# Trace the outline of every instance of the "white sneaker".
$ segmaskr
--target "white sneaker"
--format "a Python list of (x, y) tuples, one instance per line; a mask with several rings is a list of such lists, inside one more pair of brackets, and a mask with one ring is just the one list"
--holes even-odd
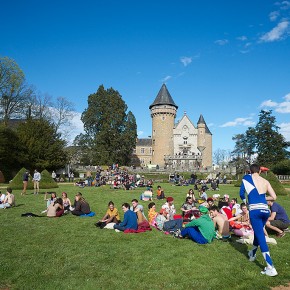
[(275, 268), (274, 267), (270, 268), (269, 267), (265, 267), (265, 268), (262, 272), (261, 270), (261, 274), (262, 274), (273, 277), (273, 276), (277, 276), (278, 274)]
[(116, 229), (115, 228), (115, 232), (120, 232), (120, 230)]
[(46, 213), (48, 211), (46, 210), (45, 210), (40, 213)]
[(70, 211), (73, 211), (75, 209), (71, 206), (69, 207)]
[(252, 250), (248, 251), (248, 253), (249, 261), (252, 262), (256, 260), (256, 255), (253, 255), (253, 251)]

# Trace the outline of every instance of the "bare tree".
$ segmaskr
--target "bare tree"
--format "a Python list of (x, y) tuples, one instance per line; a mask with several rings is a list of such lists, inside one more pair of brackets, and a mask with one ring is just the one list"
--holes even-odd
[(75, 115), (74, 110), (74, 104), (66, 99), (65, 97), (58, 97), (55, 104), (53, 106), (52, 113), (53, 119), (56, 129), (57, 130), (61, 130), (59, 129), (65, 130), (65, 127), (69, 127), (71, 125), (71, 121)]

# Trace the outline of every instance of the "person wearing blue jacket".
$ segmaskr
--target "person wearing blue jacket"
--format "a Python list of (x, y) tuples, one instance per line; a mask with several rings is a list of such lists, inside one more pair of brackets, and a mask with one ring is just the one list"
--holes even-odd
[(130, 210), (130, 206), (128, 203), (124, 203), (123, 205), (122, 203), (122, 209), (124, 213), (124, 218), (123, 222), (114, 225), (114, 228), (115, 230), (124, 231), (127, 229), (131, 229), (136, 230), (138, 229), (137, 217), (136, 213)]

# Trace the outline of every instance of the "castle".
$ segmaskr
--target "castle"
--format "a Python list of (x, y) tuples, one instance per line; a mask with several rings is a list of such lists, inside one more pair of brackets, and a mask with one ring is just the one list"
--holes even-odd
[(143, 138), (137, 139), (136, 148), (133, 153), (132, 160), (132, 164), (137, 166), (148, 167), (155, 165), (161, 168), (165, 168), (177, 170), (193, 170), (203, 168), (208, 168), (212, 166), (212, 135), (202, 115), (200, 115), (196, 128), (185, 112), (181, 119), (175, 124), (175, 119), (178, 107), (171, 96), (165, 84), (163, 84), (153, 103), (149, 107), (152, 119), (152, 134), (151, 138)]

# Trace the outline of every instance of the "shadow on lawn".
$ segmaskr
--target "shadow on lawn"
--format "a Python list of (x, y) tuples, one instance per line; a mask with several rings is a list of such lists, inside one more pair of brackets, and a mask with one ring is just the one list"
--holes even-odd
[[(239, 239), (239, 237), (232, 236), (232, 240), (229, 244), (237, 251), (239, 252), (246, 257), (247, 261), (249, 259), (248, 254), (249, 248), (248, 250), (248, 246), (249, 245), (245, 244), (238, 243), (235, 241)], [(264, 267), (261, 263), (256, 260), (253, 262), (258, 266), (262, 268), (264, 268)]]

